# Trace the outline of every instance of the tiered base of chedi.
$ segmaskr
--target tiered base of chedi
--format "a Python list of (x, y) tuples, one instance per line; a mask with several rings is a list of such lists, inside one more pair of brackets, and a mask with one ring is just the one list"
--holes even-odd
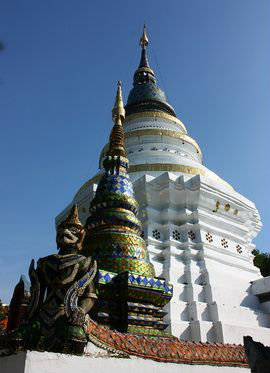
[[(0, 337), (1, 355), (0, 362), (1, 372), (79, 372), (100, 371), (161, 372), (165, 371), (172, 372), (197, 372), (199, 364), (205, 372), (213, 372), (218, 368), (220, 372), (238, 372), (240, 368), (249, 372), (247, 358), (243, 345), (232, 345), (185, 342), (163, 331), (168, 325), (162, 320), (166, 313), (163, 308), (170, 301), (173, 291), (172, 286), (163, 279), (155, 276), (154, 268), (150, 261), (145, 241), (141, 236), (141, 223), (138, 217), (138, 204), (135, 199), (132, 184), (127, 173), (128, 163), (125, 153), (122, 120), (124, 116), (121, 89), (119, 84), (113, 116), (115, 123), (110, 136), (110, 144), (104, 162), (105, 173), (98, 186), (96, 194), (90, 205), (90, 214), (84, 227), (79, 220), (77, 206), (73, 207), (67, 217), (57, 228), (57, 244), (59, 252), (39, 260), (36, 269), (33, 260), (30, 266), (31, 294), (27, 310), (17, 328), (8, 332)], [(12, 314), (12, 319), (17, 321), (16, 315)]]

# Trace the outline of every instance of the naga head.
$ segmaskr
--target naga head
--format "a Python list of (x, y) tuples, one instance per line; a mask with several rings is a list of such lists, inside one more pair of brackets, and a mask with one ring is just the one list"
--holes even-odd
[(78, 217), (78, 210), (77, 205), (74, 205), (71, 210), (67, 218), (58, 225), (56, 238), (57, 246), (60, 251), (68, 251), (79, 250), (82, 248), (83, 240), (85, 236), (85, 230)]

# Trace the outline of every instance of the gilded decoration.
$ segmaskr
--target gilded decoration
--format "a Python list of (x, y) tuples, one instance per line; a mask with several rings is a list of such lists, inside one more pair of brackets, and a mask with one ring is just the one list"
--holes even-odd
[(140, 44), (143, 49), (145, 49), (147, 46), (149, 42), (148, 37), (146, 31), (146, 26), (144, 23), (143, 33), (140, 39)]

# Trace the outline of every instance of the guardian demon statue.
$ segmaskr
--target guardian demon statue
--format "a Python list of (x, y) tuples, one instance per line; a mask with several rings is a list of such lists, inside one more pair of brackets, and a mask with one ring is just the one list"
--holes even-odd
[(77, 206), (73, 206), (68, 217), (58, 226), (56, 240), (59, 253), (38, 259), (36, 270), (33, 259), (29, 269), (29, 274), (31, 281), (31, 296), (26, 320), (18, 329), (11, 334), (9, 338), (19, 348), (38, 349), (57, 352), (77, 353), (81, 354), (87, 341), (84, 326), (86, 316), (93, 306), (97, 297), (94, 282), (97, 269), (96, 262), (90, 257), (86, 257), (77, 253), (81, 250), (85, 232), (84, 228), (79, 220)]

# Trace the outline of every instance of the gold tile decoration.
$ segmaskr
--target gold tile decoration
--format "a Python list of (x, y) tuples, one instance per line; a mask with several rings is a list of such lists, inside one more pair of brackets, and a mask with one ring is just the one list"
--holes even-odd
[(155, 275), (154, 269), (153, 266), (138, 259), (119, 257), (119, 258), (110, 259), (105, 258), (101, 260), (100, 261), (100, 266), (102, 270), (106, 270), (118, 273), (125, 272), (127, 271), (132, 273), (137, 274), (148, 277), (154, 277)]

